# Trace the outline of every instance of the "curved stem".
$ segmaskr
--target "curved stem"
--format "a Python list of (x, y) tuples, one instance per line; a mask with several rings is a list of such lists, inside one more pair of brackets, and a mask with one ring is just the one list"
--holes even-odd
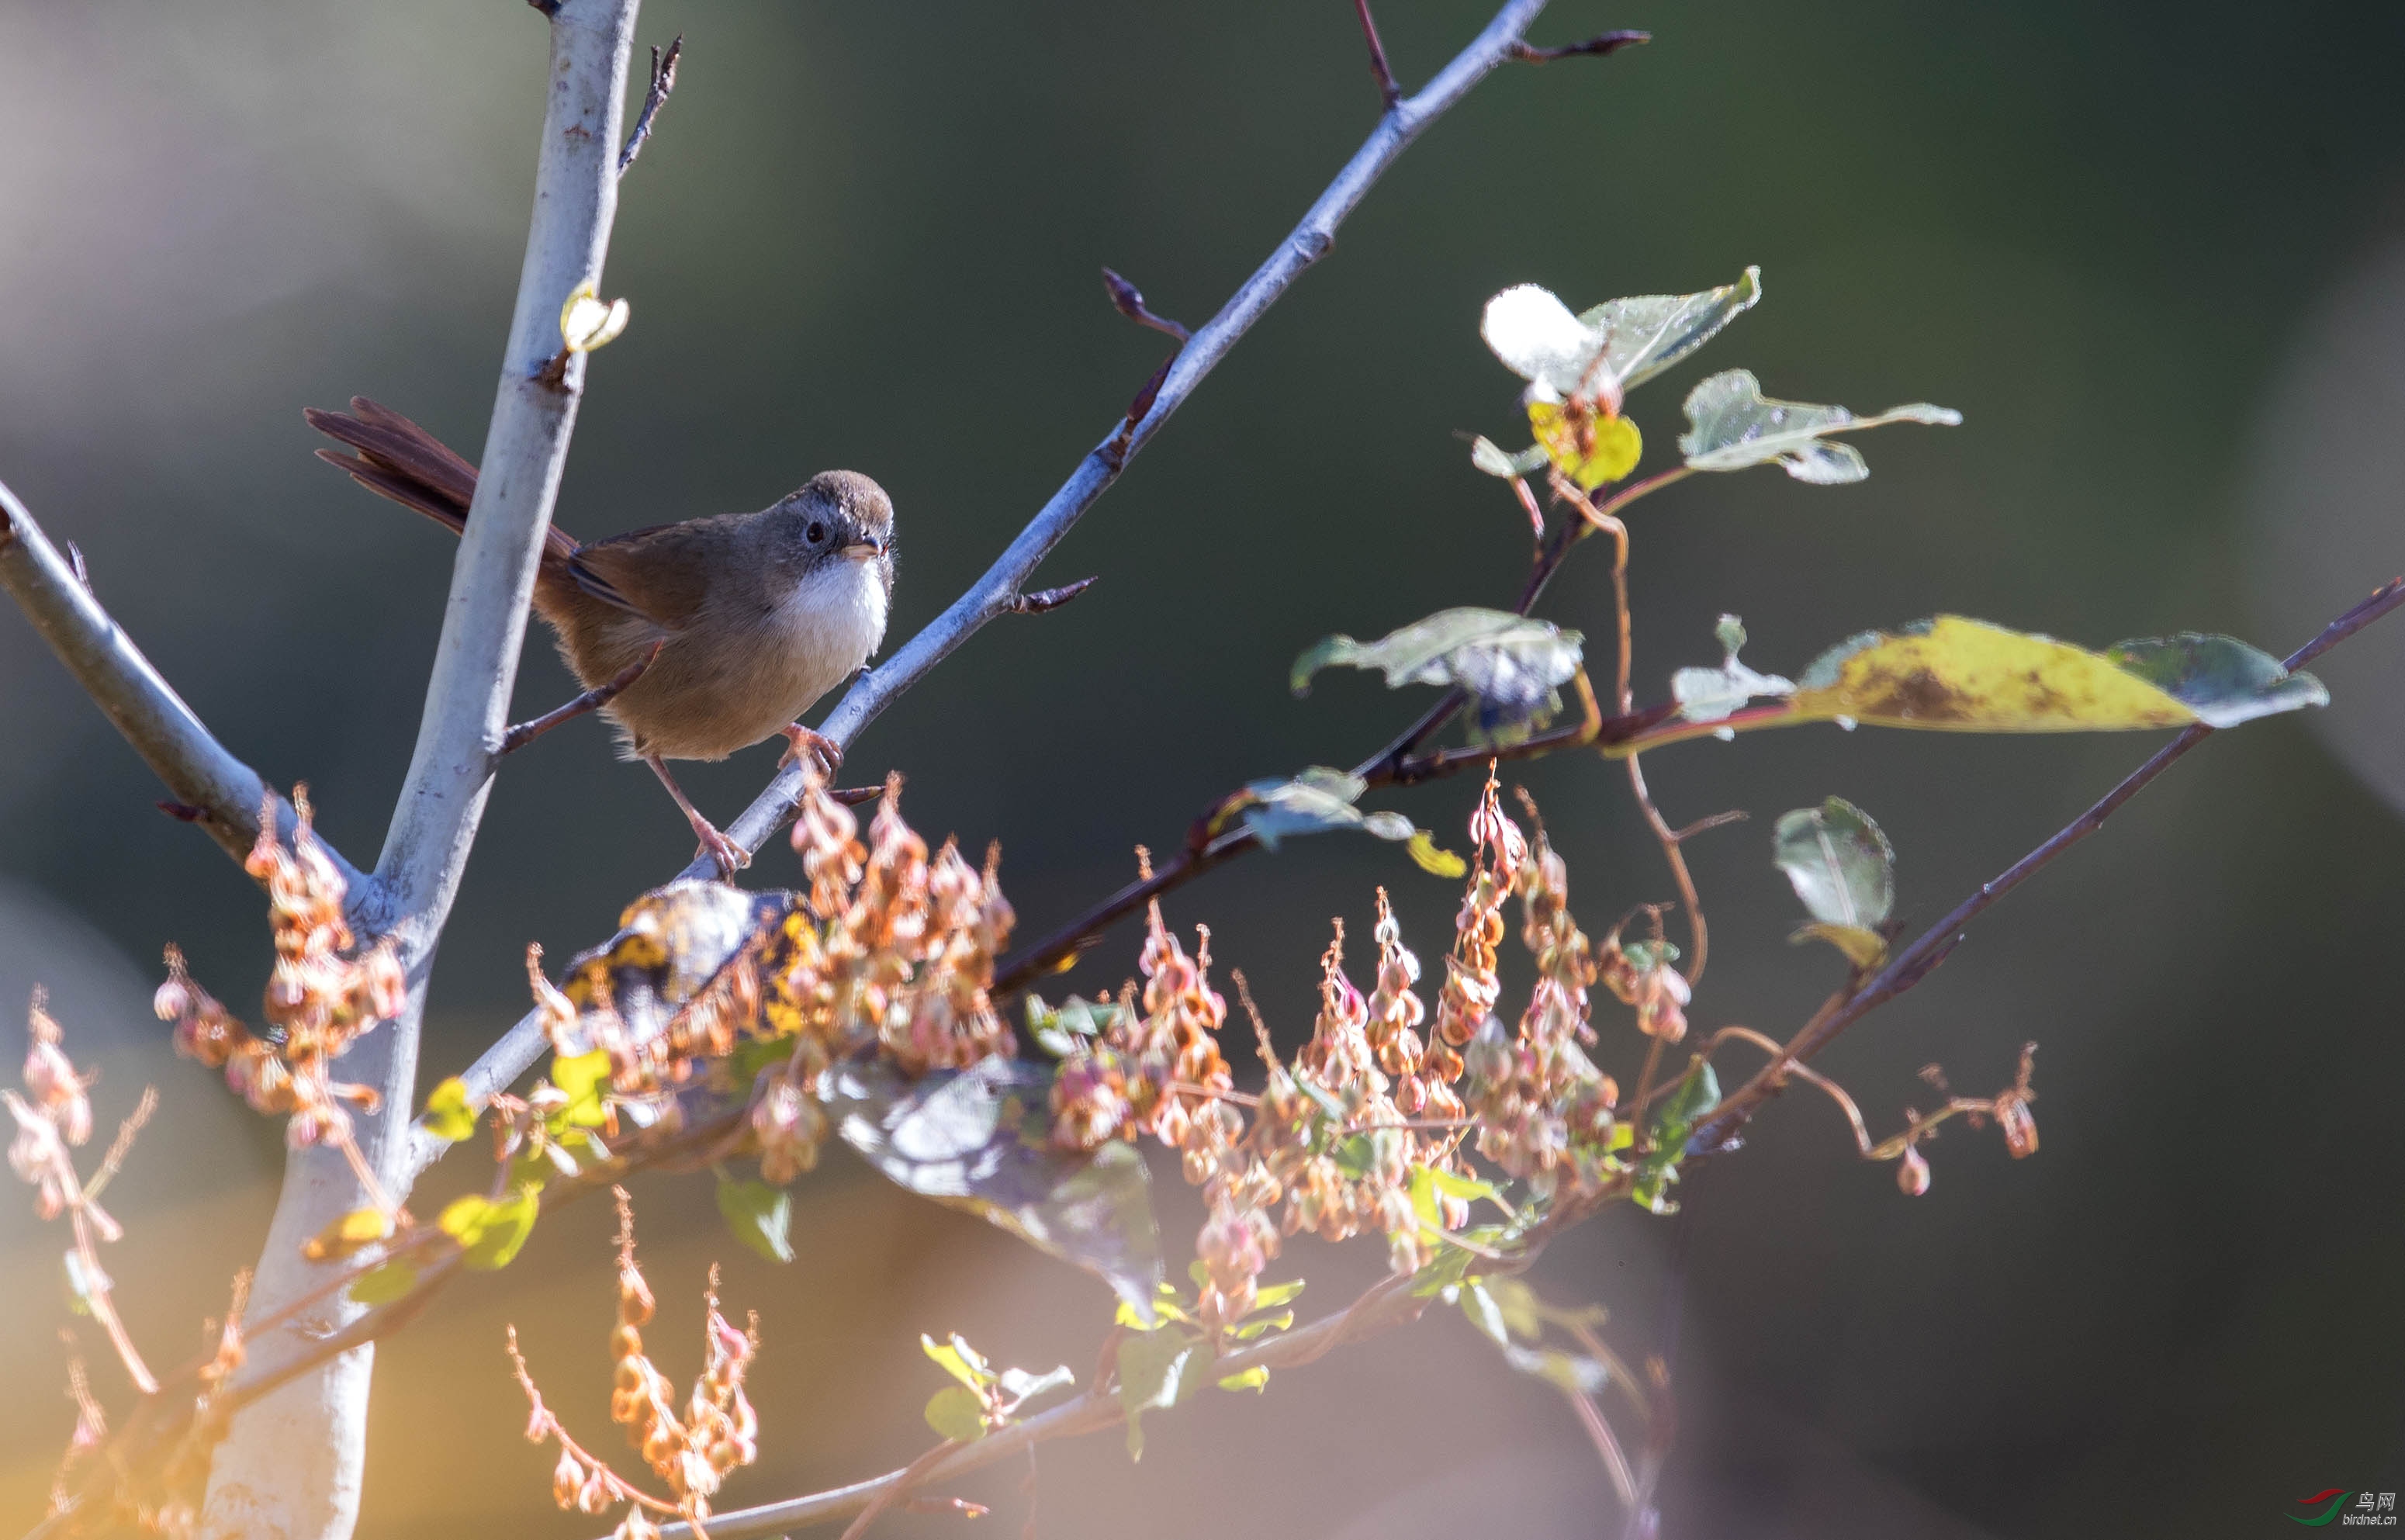
[[(1085, 459), (981, 577), (947, 610), (848, 691), (822, 726), (823, 734), (846, 749), (879, 714), (978, 629), (1001, 615), (1014, 613), (1027, 579), (1218, 362), (1302, 273), (1332, 247), (1336, 229), (1411, 143), (1498, 64), (1512, 58), (1526, 26), (1542, 11), (1545, 0), (1507, 0), (1471, 41), (1418, 92), (1399, 99), (1384, 112), (1368, 138), (1274, 251), (1205, 325), (1197, 330), (1127, 417)], [(530, 1011), (463, 1073), (473, 1107), (512, 1082), (539, 1058), (546, 1044), (538, 1017)], [(724, 832), (738, 844), (756, 851), (791, 816), (801, 788), (801, 770), (784, 769)], [(1164, 874), (1179, 882), (1250, 844), (1248, 837)], [(441, 1155), (442, 1142), (420, 1136), (413, 1138), (407, 1166), (414, 1175)], [(715, 874), (711, 862), (698, 857), (680, 876), (706, 878)], [(1125, 891), (1097, 910), (1130, 897)]]
[[(1715, 1150), (1777, 1092), (1793, 1067), (1814, 1055), (1854, 1022), (1913, 987), (1939, 966), (1963, 940), (1967, 924), (2074, 845), (2097, 832), (2114, 812), (2215, 730), (2201, 723), (2187, 728), (2077, 818), (1981, 887), (1891, 960), (1878, 975), (1849, 996), (1834, 1000), (1804, 1026), (1765, 1067), (1696, 1127), (1690, 1138), (1689, 1151), (1700, 1153)], [(2383, 585), (2284, 661), (2289, 671), (2300, 668), (2405, 603), (2405, 575)]]

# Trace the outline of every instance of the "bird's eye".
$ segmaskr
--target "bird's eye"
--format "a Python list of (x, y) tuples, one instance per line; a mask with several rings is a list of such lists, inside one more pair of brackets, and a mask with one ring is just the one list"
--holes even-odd
[(814, 520), (806, 529), (806, 540), (812, 544), (818, 544), (824, 541), (827, 532), (825, 523)]

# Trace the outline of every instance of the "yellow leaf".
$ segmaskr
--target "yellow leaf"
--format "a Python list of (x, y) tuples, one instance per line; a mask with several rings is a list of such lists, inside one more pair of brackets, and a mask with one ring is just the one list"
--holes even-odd
[(603, 1096), (610, 1085), (611, 1061), (608, 1050), (598, 1049), (584, 1054), (554, 1059), (551, 1075), (553, 1083), (570, 1097), (562, 1115), (565, 1125), (574, 1127), (600, 1127), (608, 1121)]
[(1960, 616), (1942, 615), (1896, 633), (1869, 632), (1825, 654), (1807, 671), (1782, 721), (1850, 720), (1881, 726), (1950, 730), (2029, 732), (2127, 729), (2186, 726), (2198, 718), (2178, 699), (2098, 654), (2043, 636), (2017, 632)]
[(1867, 970), (1878, 967), (1884, 962), (1888, 954), (1887, 941), (1877, 932), (1863, 926), (1816, 922), (1800, 926), (1790, 938), (1792, 944), (1816, 939), (1836, 948), (1859, 969)]
[(1465, 875), (1468, 869), (1465, 860), (1458, 855), (1437, 846), (1428, 830), (1415, 830), (1407, 844), (1407, 853), (1421, 869), (1441, 878), (1456, 879)]
[(1531, 401), (1526, 409), (1533, 434), (1563, 473), (1588, 491), (1626, 475), (1638, 464), (1642, 449), (1641, 436), (1632, 421), (1616, 416), (1599, 416), (1582, 403)]
[(430, 1136), (450, 1144), (468, 1138), (476, 1126), (477, 1113), (470, 1103), (464, 1080), (455, 1076), (441, 1081), (429, 1095), (421, 1124)]
[(386, 1238), (392, 1233), (391, 1222), (382, 1211), (372, 1208), (354, 1210), (343, 1215), (303, 1244), (302, 1254), (306, 1261), (319, 1262), (347, 1257), (364, 1247)]

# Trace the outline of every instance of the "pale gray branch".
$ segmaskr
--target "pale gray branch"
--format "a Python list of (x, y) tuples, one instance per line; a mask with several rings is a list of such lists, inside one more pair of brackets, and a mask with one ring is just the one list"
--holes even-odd
[(617, 200), (616, 155), (637, 7), (633, 0), (566, 0), (552, 16), (553, 65), (533, 216), (505, 357), (471, 511), (461, 540), (417, 743), (378, 866), (401, 922), (440, 925), (467, 860), (499, 756), (541, 550), (566, 459), (585, 364), (584, 355), (570, 355), (556, 384), (545, 370), (561, 348), (561, 308), (580, 285), (598, 285)]
[[(1383, 112), (1367, 140), (1266, 261), (1180, 351), (1139, 420), (1121, 423), (1088, 456), (975, 585), (885, 662), (854, 684), (822, 725), (823, 734), (847, 748), (878, 714), (985, 624), (1014, 610), (1023, 586), (1044, 558), (1119, 475), (1127, 463), (1295, 279), (1332, 247), (1337, 228), (1388, 167), (1423, 131), (1512, 52), (1546, 0), (1508, 0), (1477, 36), (1417, 93), (1399, 99)], [(462, 1077), (477, 1107), (533, 1066), (548, 1046), (538, 1017), (529, 1012), (477, 1060)], [(791, 817), (801, 788), (798, 766), (782, 770), (725, 832), (746, 849), (759, 849)], [(446, 1147), (419, 1131), (414, 1135), (407, 1170), (414, 1178)], [(715, 877), (715, 862), (698, 855), (679, 877)]]
[[(402, 1015), (363, 1038), (344, 1060), (346, 1075), (381, 1092), (383, 1113), (358, 1121), (358, 1141), (390, 1194), (406, 1194), (415, 1171), (406, 1133), (414, 1098), (417, 1040), (433, 954), (475, 837), (505, 729), (539, 558), (567, 454), (586, 360), (578, 353), (556, 368), (563, 304), (580, 286), (598, 283), (616, 204), (618, 149), (638, 0), (563, 0), (550, 7), (548, 91), (530, 233), (477, 487), (458, 552), (415, 749), (374, 875), (383, 911), (377, 931), (396, 937), (411, 990)], [(204, 1539), (345, 1540), (357, 1519), (373, 1349), (361, 1347), (301, 1374), (239, 1413), (215, 1455), (201, 1528)], [(319, 1148), (293, 1151), (251, 1295), (251, 1313), (263, 1317), (311, 1293), (323, 1270), (302, 1260), (302, 1244), (368, 1197), (342, 1157)], [(248, 1373), (270, 1373), (357, 1318), (364, 1308), (338, 1294), (249, 1345)]]
[[(56, 656), (195, 822), (238, 860), (247, 854), (257, 837), (265, 783), (214, 737), (114, 620), (9, 488), (0, 484), (0, 582)], [(328, 846), (327, 852), (349, 883), (354, 912), (371, 907), (371, 883)], [(291, 806), (278, 798), (278, 825), (288, 841), (296, 825)]]

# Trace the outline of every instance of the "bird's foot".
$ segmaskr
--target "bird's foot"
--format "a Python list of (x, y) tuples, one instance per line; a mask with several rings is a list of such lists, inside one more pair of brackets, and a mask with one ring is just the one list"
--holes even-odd
[(823, 773), (831, 777), (843, 762), (843, 751), (835, 742), (796, 723), (781, 730), (789, 742), (789, 747), (781, 756), (780, 769), (799, 763), (806, 753), (815, 760)]
[(716, 863), (724, 880), (732, 882), (737, 872), (750, 866), (752, 855), (706, 820), (695, 815), (689, 820), (699, 842), (696, 856), (707, 855)]

